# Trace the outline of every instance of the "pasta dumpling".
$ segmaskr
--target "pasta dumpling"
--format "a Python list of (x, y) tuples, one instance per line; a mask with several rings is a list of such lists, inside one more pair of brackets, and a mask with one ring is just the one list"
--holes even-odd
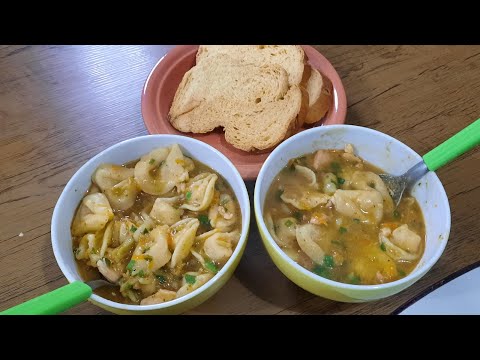
[(80, 236), (87, 233), (93, 233), (102, 229), (103, 229), (108, 222), (113, 219), (113, 211), (106, 196), (101, 193), (94, 193), (96, 194), (91, 194), (84, 197), (80, 206), (74, 218), (72, 225), (72, 234), (75, 236)]
[(107, 197), (112, 207), (119, 210), (127, 210), (134, 204), (138, 191), (137, 185), (134, 179), (134, 169), (124, 167), (112, 164), (102, 164), (95, 172), (92, 179), (93, 181)]
[(236, 208), (235, 203), (230, 195), (226, 194), (221, 194), (219, 198), (219, 202), (211, 206), (209, 212), (208, 216), (210, 221), (211, 226), (220, 230), (221, 231), (229, 231), (236, 224), (237, 220), (237, 212)]
[(184, 204), (180, 207), (193, 211), (202, 211), (208, 208), (212, 201), (214, 194), (215, 188), (215, 183), (218, 177), (216, 174), (208, 173), (202, 173), (193, 178), (187, 187), (187, 191), (185, 196), (186, 200)]

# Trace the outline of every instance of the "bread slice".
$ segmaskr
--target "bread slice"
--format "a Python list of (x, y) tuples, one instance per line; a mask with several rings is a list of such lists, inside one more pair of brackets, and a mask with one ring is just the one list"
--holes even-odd
[(246, 151), (270, 149), (294, 133), (296, 126), (296, 119), (302, 105), (302, 95), (299, 86), (292, 86), (280, 100), (276, 101), (253, 104), (233, 102), (229, 98), (219, 97), (205, 101), (193, 109), (171, 120), (172, 125), (179, 130), (185, 132), (208, 132), (219, 126), (224, 128), (226, 141), (237, 148)]
[(290, 85), (298, 85), (301, 83), (305, 64), (305, 54), (301, 46), (295, 45), (200, 45), (196, 57), (197, 64), (201, 63), (204, 59), (220, 54), (225, 54), (239, 61), (254, 64), (258, 66), (273, 64), (279, 65), (285, 69), (288, 74)]
[(309, 106), (307, 114), (306, 113), (305, 123), (312, 124), (318, 121), (324, 117), (330, 108), (332, 101), (332, 97), (333, 87), (331, 81), (320, 73), (317, 69), (311, 68), (311, 75), (306, 85), (306, 89), (309, 95)]
[[(204, 102), (221, 97), (232, 103), (238, 103), (261, 107), (263, 103), (276, 101), (283, 97), (289, 89), (288, 80), (288, 75), (282, 67), (274, 65), (268, 65), (259, 67), (252, 64), (241, 63), (224, 54), (218, 54), (202, 61), (187, 72), (179, 85), (169, 112), (171, 120), (194, 109)], [(222, 124), (208, 124), (202, 121), (189, 125), (189, 129), (179, 130), (184, 131), (205, 133)]]
[(206, 133), (218, 127), (224, 127), (226, 141), (235, 147), (245, 151), (264, 150), (274, 146), (293, 133), (297, 126), (297, 118), (303, 108), (308, 110), (308, 97), (302, 96), (302, 91), (299, 86), (289, 86), (287, 72), (280, 66), (271, 64), (262, 66), (258, 66), (248, 63), (236, 61), (227, 55), (219, 54), (203, 60), (187, 72), (184, 76), (175, 95), (170, 111), (170, 122), (177, 129), (183, 132)]

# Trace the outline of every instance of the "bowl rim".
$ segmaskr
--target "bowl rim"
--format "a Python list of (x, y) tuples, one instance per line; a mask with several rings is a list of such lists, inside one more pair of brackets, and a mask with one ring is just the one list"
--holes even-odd
[[(257, 222), (260, 231), (277, 254), (285, 262), (292, 266), (296, 272), (299, 272), (314, 281), (343, 290), (382, 290), (394, 288), (405, 284), (409, 287), (408, 283), (416, 280), (420, 276), (424, 275), (438, 260), (444, 251), (447, 244), (451, 228), (451, 210), (449, 205), (448, 198), (443, 185), (435, 172), (432, 172), (434, 178), (440, 183), (441, 197), (447, 213), (446, 231), (447, 237), (439, 246), (429, 261), (425, 262), (422, 268), (417, 267), (406, 276), (398, 280), (383, 284), (369, 285), (360, 285), (348, 284), (324, 278), (304, 268), (296, 262), (291, 259), (279, 246), (274, 240), (267, 228), (263, 216), (263, 204), (260, 203), (260, 187), (264, 179), (267, 167), (271, 163), (275, 162), (277, 156), (281, 155), (285, 148), (289, 147), (293, 143), (299, 141), (301, 136), (306, 136), (314, 132), (320, 133), (333, 130), (337, 128), (349, 128), (355, 131), (364, 131), (373, 135), (383, 137), (404, 147), (413, 153), (419, 162), (423, 158), (407, 145), (389, 135), (376, 130), (360, 126), (345, 124), (339, 124), (319, 127), (306, 130), (291, 137), (282, 143), (275, 149), (271, 153), (264, 163), (260, 171), (255, 185), (254, 196), (254, 211)], [(423, 254), (419, 264), (425, 255)]]
[[(148, 305), (140, 305), (124, 304), (109, 300), (93, 293), (89, 299), (105, 306), (121, 310), (143, 312), (170, 308), (186, 302), (212, 287), (217, 281), (227, 273), (232, 265), (242, 252), (242, 249), (248, 239), (248, 233), (251, 215), (251, 207), (247, 189), (245, 183), (237, 169), (226, 156), (210, 145), (196, 139), (181, 135), (167, 134), (158, 134), (140, 136), (125, 140), (115, 144), (105, 149), (90, 159), (81, 166), (69, 180), (65, 186), (57, 201), (53, 212), (51, 224), (51, 243), (56, 261), (62, 272), (69, 282), (80, 281), (84, 282), (77, 270), (78, 279), (74, 277), (65, 265), (67, 261), (62, 255), (59, 246), (61, 241), (57, 229), (60, 226), (62, 214), (61, 209), (67, 193), (74, 190), (78, 178), (82, 177), (85, 170), (91, 163), (104, 156), (108, 153), (113, 152), (129, 143), (141, 142), (146, 139), (157, 138), (175, 141), (181, 146), (187, 148), (189, 142), (206, 148), (219, 156), (228, 166), (240, 184), (239, 191), (241, 198), (237, 199), (240, 207), (245, 213), (245, 218), (242, 217), (242, 225), (240, 238), (231, 256), (222, 268), (206, 283), (195, 290), (181, 297), (164, 303)], [(69, 242), (73, 241), (70, 237)]]

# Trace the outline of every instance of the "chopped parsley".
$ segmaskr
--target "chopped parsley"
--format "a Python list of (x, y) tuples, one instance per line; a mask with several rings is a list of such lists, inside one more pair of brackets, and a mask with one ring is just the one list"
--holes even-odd
[(334, 261), (333, 256), (329, 255), (325, 255), (323, 261), (323, 265), (329, 268), (333, 268), (335, 266), (335, 262)]
[(187, 200), (190, 200), (192, 195), (192, 193), (193, 192), (189, 191), (185, 194), (187, 195), (185, 196)]
[(213, 273), (217, 273), (218, 272), (218, 268), (217, 267), (213, 261), (210, 260), (205, 262), (205, 268), (209, 270), (209, 271)]
[(285, 220), (285, 226), (290, 227), (294, 224), (291, 220), (287, 220), (286, 222)]
[(186, 282), (189, 284), (194, 284), (196, 281), (196, 276), (190, 275), (191, 274), (186, 274), (185, 277)]
[(344, 227), (340, 227), (339, 230), (340, 233), (343, 234), (347, 232), (347, 229)]
[(325, 278), (330, 278), (330, 268), (329, 270), (326, 266), (317, 264), (313, 269), (312, 272), (313, 272), (318, 275)]
[(131, 272), (133, 271), (135, 264), (135, 260), (130, 260), (130, 261), (127, 265), (126, 269)]
[(154, 164), (155, 160), (153, 159), (154, 158), (150, 159), (149, 163), (150, 165)]
[(131, 232), (135, 232), (137, 230), (137, 226), (136, 228), (133, 224), (130, 229)]
[(382, 242), (381, 241), (380, 248), (381, 250), (385, 252), (386, 251), (386, 247), (384, 243)]
[(295, 211), (293, 214), (293, 215), (298, 221), (302, 221), (301, 220), (303, 216), (301, 212), (299, 211)]
[(156, 275), (156, 277), (161, 284), (167, 283), (166, 282), (166, 278), (162, 275)]
[(348, 281), (352, 284), (359, 285), (361, 280), (359, 276), (353, 273), (352, 273), (347, 276)]
[(207, 226), (211, 226), (210, 221), (207, 215), (202, 215), (204, 214), (200, 215), (199, 215), (198, 219), (201, 224)]

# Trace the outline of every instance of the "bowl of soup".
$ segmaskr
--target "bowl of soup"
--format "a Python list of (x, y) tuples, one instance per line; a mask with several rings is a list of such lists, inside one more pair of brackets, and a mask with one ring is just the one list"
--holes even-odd
[(250, 213), (248, 193), (239, 172), (225, 156), (209, 145), (191, 138), (177, 135), (151, 135), (127, 140), (108, 148), (90, 160), (79, 169), (67, 184), (54, 209), (51, 229), (53, 250), (58, 264), (68, 281), (106, 280), (111, 284), (96, 289), (90, 299), (92, 303), (117, 314), (172, 314), (184, 312), (198, 305), (216, 293), (230, 278), (239, 262), (245, 248), (248, 232)]
[(308, 130), (292, 137), (275, 149), (264, 163), (257, 179), (254, 196), (255, 216), (263, 243), (270, 257), (284, 275), (299, 286), (316, 295), (342, 302), (364, 302), (385, 298), (401, 291), (413, 284), (428, 272), (441, 256), (448, 241), (451, 217), (447, 195), (436, 173), (430, 172), (405, 193), (398, 207), (393, 203), (389, 190), (378, 175), (384, 173), (400, 175), (421, 160), (421, 156), (406, 145), (390, 136), (371, 129), (349, 125), (332, 125)]

